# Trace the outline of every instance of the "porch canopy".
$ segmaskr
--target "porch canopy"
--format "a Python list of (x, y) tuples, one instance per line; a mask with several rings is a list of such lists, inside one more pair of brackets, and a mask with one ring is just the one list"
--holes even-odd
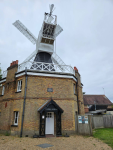
[(56, 136), (58, 136), (62, 135), (61, 130), (61, 114), (63, 113), (63, 109), (61, 108), (60, 107), (56, 102), (51, 99), (52, 100), (49, 100), (41, 106), (38, 110), (38, 111), (40, 114), (40, 132), (39, 133), (41, 137), (44, 137), (45, 135), (45, 131), (46, 117), (46, 113), (49, 112), (54, 112), (56, 115)]
[(60, 111), (58, 112), (63, 113), (63, 109), (62, 109), (57, 105), (59, 104), (55, 104), (57, 103), (51, 99), (52, 100), (49, 100), (41, 106), (38, 110), (38, 112), (42, 114), (44, 111), (47, 112), (57, 112)]

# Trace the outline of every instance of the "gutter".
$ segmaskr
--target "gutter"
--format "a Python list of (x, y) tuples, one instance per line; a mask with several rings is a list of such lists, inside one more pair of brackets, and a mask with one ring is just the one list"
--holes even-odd
[(23, 108), (22, 119), (21, 128), (20, 137), (22, 137), (23, 129), (24, 116), (25, 108), (26, 95), (27, 87), (27, 78), (28, 80), (27, 71), (27, 66), (25, 69), (25, 88), (24, 95)]

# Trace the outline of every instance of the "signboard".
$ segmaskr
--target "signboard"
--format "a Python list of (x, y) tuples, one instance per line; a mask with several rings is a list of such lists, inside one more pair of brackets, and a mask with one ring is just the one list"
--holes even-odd
[(82, 123), (82, 117), (80, 116), (78, 116), (78, 123)]
[(54, 108), (48, 108), (45, 110), (50, 111), (56, 111), (58, 109)]
[(82, 124), (85, 124), (85, 116), (82, 116)]
[(85, 124), (88, 124), (88, 116), (85, 116)]
[(53, 92), (53, 88), (47, 88), (47, 92)]
[(87, 124), (88, 124), (88, 116), (78, 116), (78, 123)]

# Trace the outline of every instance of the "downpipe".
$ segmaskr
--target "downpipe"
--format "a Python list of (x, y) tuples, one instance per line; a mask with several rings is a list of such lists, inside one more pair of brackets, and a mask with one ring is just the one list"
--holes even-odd
[(22, 137), (23, 129), (24, 116), (25, 108), (26, 97), (27, 87), (27, 78), (28, 80), (27, 71), (27, 66), (25, 69), (25, 88), (24, 95), (23, 108), (22, 119), (21, 128), (20, 137)]

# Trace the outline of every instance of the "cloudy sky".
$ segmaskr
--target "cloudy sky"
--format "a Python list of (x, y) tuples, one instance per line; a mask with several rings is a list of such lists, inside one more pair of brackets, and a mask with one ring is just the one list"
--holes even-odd
[(0, 0), (0, 61), (2, 70), (6, 70), (9, 66), (12, 61), (17, 60), (21, 63), (35, 50), (36, 46), (34, 45), (23, 35), (11, 24), (17, 20), (19, 20), (38, 38), (38, 33), (41, 28), (44, 16), (44, 12), (49, 12), (49, 4), (54, 4), (56, 9), (54, 10), (53, 14), (57, 15), (58, 19), (58, 24), (63, 28), (63, 32), (57, 37), (56, 46), (56, 51), (57, 53), (67, 65), (76, 66), (81, 74), (82, 82), (84, 84), (83, 91), (87, 94), (105, 94), (113, 103), (113, 0), (52, 0)]

